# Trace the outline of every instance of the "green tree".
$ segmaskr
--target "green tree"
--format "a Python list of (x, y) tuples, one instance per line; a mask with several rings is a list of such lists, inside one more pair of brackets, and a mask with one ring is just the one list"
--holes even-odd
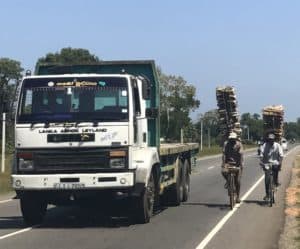
[(216, 144), (220, 144), (221, 138), (219, 134), (219, 118), (218, 111), (217, 109), (213, 109), (209, 111), (208, 111), (199, 117), (195, 125), (197, 132), (199, 135), (197, 136), (197, 140), (200, 141), (200, 137), (199, 136), (201, 132), (201, 122), (202, 120), (203, 128), (203, 144), (208, 144), (208, 136), (210, 136), (210, 141), (212, 145)]
[(299, 123), (300, 119), (298, 118), (297, 122), (286, 122), (284, 125), (284, 135), (288, 140), (292, 139), (296, 139), (299, 140), (300, 138), (300, 121)]
[[(241, 125), (243, 129), (244, 127), (246, 126), (248, 127), (250, 140), (255, 141), (260, 140), (263, 134), (263, 120), (261, 119), (259, 114), (255, 113), (252, 115), (249, 113), (243, 113), (241, 116)], [(244, 132), (243, 139), (246, 139), (247, 137), (246, 132), (248, 132), (246, 129), (244, 129), (243, 130)]]
[(62, 64), (66, 65), (77, 64), (90, 64), (99, 62), (100, 60), (97, 56), (90, 53), (89, 50), (80, 48), (74, 48), (68, 47), (66, 48), (62, 48), (59, 52), (53, 53), (49, 53), (44, 57), (39, 58), (37, 62), (36, 67), (40, 64), (46, 63), (53, 64)]
[(23, 69), (20, 62), (12, 59), (6, 58), (0, 58), (0, 113), (4, 112), (3, 111), (4, 103), (5, 103), (12, 107), (12, 105), (15, 99), (15, 93), (17, 85), (21, 78)]
[(253, 117), (255, 120), (259, 120), (260, 118), (260, 114), (256, 113), (255, 114), (254, 112)]
[[(4, 103), (9, 109), (10, 114), (13, 112), (14, 102), (16, 99), (16, 90), (19, 82), (22, 76), (23, 69), (20, 62), (12, 59), (6, 58), (0, 58), (0, 115), (4, 110)], [(13, 121), (8, 118), (7, 121), (7, 143), (8, 149), (12, 148), (14, 137), (14, 130)], [(0, 124), (0, 134), (2, 139), (2, 121)]]
[(161, 102), (160, 106), (161, 124), (161, 136), (173, 140), (179, 140), (180, 136), (180, 129), (182, 128), (186, 130), (187, 127), (191, 127), (191, 120), (189, 117), (190, 112), (194, 110), (200, 106), (200, 101), (196, 97), (196, 88), (191, 84), (189, 84), (182, 76), (168, 75), (164, 74), (160, 68), (157, 68), (158, 75), (160, 83), (160, 96)]

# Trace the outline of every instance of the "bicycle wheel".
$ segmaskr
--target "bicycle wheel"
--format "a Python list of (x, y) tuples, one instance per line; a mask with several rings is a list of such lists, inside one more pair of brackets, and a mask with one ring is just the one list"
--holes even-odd
[(273, 190), (273, 178), (272, 174), (269, 174), (269, 185), (268, 187), (269, 199), (268, 201), (269, 207), (272, 207), (273, 203), (273, 197), (274, 199)]
[(272, 199), (271, 197), (272, 201), (272, 204), (276, 203), (275, 202), (275, 187), (274, 183), (273, 174), (271, 178), (272, 178), (272, 183), (271, 187), (272, 191)]
[(235, 193), (234, 188), (235, 190), (235, 185), (233, 173), (230, 173), (229, 175), (230, 179), (229, 184), (229, 190), (230, 206), (231, 210), (232, 210), (235, 204)]

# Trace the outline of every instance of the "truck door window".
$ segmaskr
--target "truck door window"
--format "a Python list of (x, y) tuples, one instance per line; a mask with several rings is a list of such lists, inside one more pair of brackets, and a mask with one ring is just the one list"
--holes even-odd
[(32, 90), (27, 90), (25, 94), (24, 95), (24, 99), (22, 108), (22, 112), (25, 114), (31, 114), (32, 112)]
[(133, 93), (134, 107), (135, 115), (138, 116), (141, 114), (140, 99), (139, 92), (136, 79), (133, 79), (132, 82), (133, 89)]

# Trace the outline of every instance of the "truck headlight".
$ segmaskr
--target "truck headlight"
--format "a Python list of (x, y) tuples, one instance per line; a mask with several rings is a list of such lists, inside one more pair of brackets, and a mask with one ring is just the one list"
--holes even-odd
[(110, 161), (110, 168), (118, 169), (125, 168), (125, 158), (123, 157), (119, 158), (111, 158)]
[(21, 158), (19, 158), (19, 164), (18, 164), (20, 172), (21, 171), (29, 171), (34, 169), (34, 167), (33, 160), (28, 160)]

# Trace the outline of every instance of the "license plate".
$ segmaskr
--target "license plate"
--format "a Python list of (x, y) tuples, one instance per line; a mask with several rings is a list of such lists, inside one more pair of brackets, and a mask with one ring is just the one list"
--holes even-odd
[(54, 183), (53, 187), (56, 189), (81, 189), (85, 187), (85, 184), (83, 183)]

